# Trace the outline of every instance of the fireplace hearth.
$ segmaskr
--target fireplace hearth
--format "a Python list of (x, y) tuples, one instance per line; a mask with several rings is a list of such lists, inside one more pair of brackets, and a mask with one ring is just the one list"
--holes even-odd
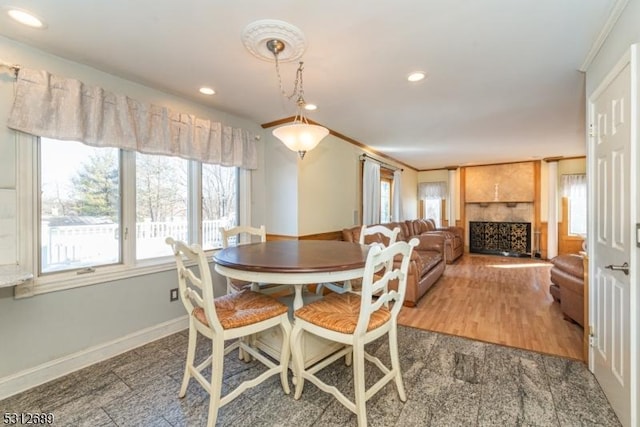
[(490, 254), (516, 257), (531, 257), (531, 223), (525, 222), (503, 222), (469, 221), (469, 231), (470, 253), (477, 253)]

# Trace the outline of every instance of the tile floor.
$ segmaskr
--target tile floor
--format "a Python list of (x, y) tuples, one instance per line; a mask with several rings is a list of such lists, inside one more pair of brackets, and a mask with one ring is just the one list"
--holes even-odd
[[(400, 326), (399, 344), (408, 402), (400, 403), (393, 382), (387, 385), (367, 403), (369, 426), (620, 426), (619, 422), (595, 379), (581, 362)], [(183, 331), (4, 400), (0, 402), (0, 412), (52, 412), (57, 426), (206, 426), (208, 394), (193, 379), (184, 400), (177, 398), (186, 350), (187, 336)], [(249, 391), (219, 410), (218, 426), (356, 426), (356, 418), (332, 397), (308, 382), (299, 401), (283, 394), (277, 376)], [(235, 351), (225, 359), (224, 393), (240, 381), (262, 369), (259, 364), (240, 362)], [(334, 382), (348, 397), (351, 384), (351, 370), (338, 360), (323, 372), (326, 381)], [(368, 350), (388, 363), (388, 348), (384, 341), (371, 344)], [(373, 366), (366, 378), (370, 386), (379, 376)], [(206, 340), (202, 339), (198, 351), (200, 356), (207, 354)]]

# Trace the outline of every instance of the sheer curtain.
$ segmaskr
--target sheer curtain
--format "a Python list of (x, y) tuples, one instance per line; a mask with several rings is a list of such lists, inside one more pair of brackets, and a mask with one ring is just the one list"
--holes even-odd
[(392, 221), (396, 222), (404, 220), (402, 208), (402, 199), (401, 195), (402, 181), (402, 174), (401, 170), (395, 170), (393, 177), (393, 188), (392, 195), (393, 193), (392, 214)]
[(365, 158), (363, 166), (363, 192), (362, 196), (363, 200), (363, 225), (368, 225), (380, 223), (380, 163), (366, 159)]
[(98, 147), (114, 147), (143, 153), (175, 156), (207, 163), (251, 169), (257, 169), (257, 150), (254, 136), (247, 131), (158, 106), (137, 101), (124, 95), (109, 92), (99, 87), (86, 85), (78, 80), (55, 76), (47, 72), (21, 68), (18, 76), (14, 102), (7, 125), (12, 129), (38, 136), (61, 140), (71, 140)]
[(576, 235), (586, 236), (587, 230), (587, 185), (586, 174), (571, 174), (567, 175), (562, 175), (561, 180), (562, 196), (567, 197), (569, 206), (569, 234)]
[(447, 183), (444, 181), (437, 182), (423, 182), (418, 184), (418, 192), (420, 200), (427, 199), (445, 199), (447, 196)]

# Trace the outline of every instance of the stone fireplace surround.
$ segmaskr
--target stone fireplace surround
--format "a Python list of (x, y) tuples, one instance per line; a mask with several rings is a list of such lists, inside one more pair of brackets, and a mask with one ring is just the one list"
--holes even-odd
[[(531, 224), (530, 229), (529, 248), (531, 252), (537, 252), (539, 242), (534, 243), (536, 232), (534, 228), (535, 216), (534, 202), (535, 198), (535, 183), (537, 179), (535, 162), (520, 162), (516, 163), (470, 166), (465, 168), (465, 229), (470, 230), (470, 222), (526, 223)], [(468, 230), (465, 237), (465, 247), (470, 249), (469, 232)]]
[[(530, 202), (488, 202), (486, 203), (467, 203), (465, 207), (466, 211), (466, 230), (471, 230), (470, 223), (475, 222), (521, 223), (527, 223), (531, 224), (530, 230), (529, 245), (530, 252), (526, 254), (503, 254), (511, 256), (530, 256), (535, 249), (533, 240), (534, 232), (533, 226), (534, 222), (534, 204)], [(466, 236), (466, 246), (470, 248), (469, 233)]]

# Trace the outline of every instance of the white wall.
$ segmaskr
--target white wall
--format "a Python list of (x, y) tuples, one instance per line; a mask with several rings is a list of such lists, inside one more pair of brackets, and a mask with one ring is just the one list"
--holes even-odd
[(354, 145), (332, 135), (328, 135), (314, 150), (307, 153), (304, 159), (298, 162), (299, 170), (299, 197), (298, 211), (299, 215), (298, 234), (302, 236), (312, 234), (335, 231), (355, 225), (353, 221), (355, 211), (359, 210), (358, 184), (359, 180), (359, 163), (358, 156), (363, 152)]
[(405, 167), (403, 167), (402, 182), (402, 199), (404, 220), (417, 219), (418, 215), (418, 171)]
[[(299, 159), (297, 154), (287, 149), (283, 144), (270, 135), (265, 146), (267, 167), (268, 197), (266, 203), (268, 215), (267, 233), (295, 237), (336, 231), (359, 224), (361, 215), (360, 208), (360, 156), (365, 152), (362, 148), (329, 134), (316, 148), (306, 154), (303, 160)], [(379, 158), (385, 162), (404, 169), (402, 176), (402, 194), (403, 214), (406, 219), (417, 217), (417, 171), (383, 158)], [(354, 224), (354, 212), (359, 221)]]
[[(0, 379), (47, 362), (177, 318), (185, 314), (181, 302), (169, 302), (169, 289), (178, 286), (173, 270), (129, 279), (40, 295), (20, 300), (13, 299), (13, 288), (0, 288)], [(88, 84), (97, 85), (114, 92), (124, 93), (134, 98), (219, 121), (263, 135), (264, 131), (256, 124), (243, 118), (232, 116), (126, 80), (59, 58), (0, 37), (0, 49), (2, 60), (29, 68), (46, 69), (52, 73), (81, 80)], [(15, 134), (5, 126), (13, 98), (14, 79), (9, 73), (1, 73), (0, 78), (0, 176), (0, 188), (14, 189), (16, 185)], [(264, 173), (262, 169), (254, 173), (252, 186), (258, 193), (252, 216), (260, 221), (265, 219), (263, 201), (265, 196)], [(217, 277), (217, 287), (222, 289), (221, 279)]]
[(449, 178), (448, 169), (443, 169), (439, 170), (422, 171), (417, 173), (418, 183), (429, 182), (448, 182)]
[(265, 168), (265, 187), (264, 192), (266, 197), (265, 202), (266, 222), (265, 222), (267, 234), (273, 234), (287, 236), (297, 236), (298, 224), (298, 177), (297, 154), (287, 148), (273, 136), (270, 129), (264, 141), (265, 163), (269, 166)]

